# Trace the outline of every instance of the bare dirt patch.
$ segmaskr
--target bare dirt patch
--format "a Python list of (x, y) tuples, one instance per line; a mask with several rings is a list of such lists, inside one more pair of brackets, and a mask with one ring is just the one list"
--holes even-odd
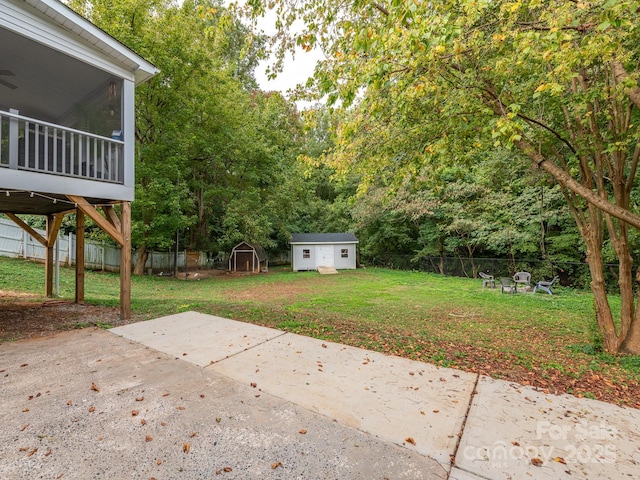
[(77, 304), (72, 302), (56, 300), (49, 300), (42, 302), (32, 301), (35, 296), (14, 292), (0, 291), (0, 342), (11, 341), (28, 338), (37, 338), (51, 336), (61, 331), (90, 327), (97, 328), (107, 328), (140, 320), (134, 316), (128, 321), (120, 320), (119, 308), (98, 306), (86, 304)]

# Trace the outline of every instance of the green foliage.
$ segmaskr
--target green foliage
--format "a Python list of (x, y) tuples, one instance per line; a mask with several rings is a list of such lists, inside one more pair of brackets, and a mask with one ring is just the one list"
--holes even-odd
[[(639, 151), (640, 100), (639, 73), (640, 11), (635, 0), (600, 3), (523, 1), (465, 2), (442, 0), (434, 2), (357, 2), (277, 0), (269, 3), (285, 28), (300, 20), (306, 26), (300, 34), (283, 35), (281, 31), (273, 39), (283, 53), (294, 45), (307, 49), (319, 44), (327, 58), (315, 70), (312, 97), (326, 95), (330, 104), (341, 105), (343, 119), (336, 131), (334, 152), (326, 158), (336, 171), (360, 176), (360, 192), (383, 186), (395, 194), (409, 182), (416, 192), (426, 186), (434, 195), (430, 200), (445, 220), (441, 223), (430, 217), (431, 230), (422, 238), (436, 240), (439, 250), (466, 251), (470, 257), (487, 245), (506, 254), (543, 252), (547, 256), (546, 230), (553, 222), (538, 212), (538, 222), (531, 222), (536, 188), (506, 194), (493, 186), (485, 204), (494, 205), (496, 232), (481, 214), (489, 211), (469, 192), (479, 192), (479, 182), (458, 177), (440, 192), (436, 187), (452, 167), (475, 165), (506, 149), (515, 163), (537, 167), (558, 183), (582, 239), (593, 276), (599, 326), (607, 349), (640, 352), (640, 338), (630, 325), (636, 321), (631, 259), (637, 243), (629, 233), (629, 225), (640, 229), (640, 217), (633, 199)], [(607, 305), (605, 284), (599, 281), (607, 259), (617, 259), (620, 290), (624, 305), (619, 330)], [(258, 15), (265, 7), (257, 2), (250, 5)], [(449, 206), (458, 210), (453, 216), (446, 211)], [(433, 245), (419, 251), (434, 251)]]
[(261, 243), (266, 247), (286, 246), (288, 241), (288, 223), (295, 214), (291, 206), (296, 197), (295, 161), (300, 149), (301, 123), (294, 106), (277, 93), (265, 94), (257, 91), (253, 71), (262, 55), (263, 40), (251, 34), (232, 12), (215, 0), (188, 0), (179, 4), (168, 0), (130, 0), (115, 3), (102, 0), (73, 0), (71, 6), (156, 65), (161, 70), (157, 76), (137, 88), (137, 124), (136, 199), (132, 207), (132, 244), (138, 248), (163, 250), (173, 247), (178, 233), (180, 246), (211, 251), (227, 250), (242, 240)]

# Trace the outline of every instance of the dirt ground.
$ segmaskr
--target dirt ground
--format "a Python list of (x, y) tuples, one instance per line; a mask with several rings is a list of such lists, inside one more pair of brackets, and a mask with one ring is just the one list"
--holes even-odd
[(30, 338), (49, 337), (61, 331), (92, 327), (99, 328), (109, 326), (117, 326), (135, 322), (140, 320), (134, 316), (127, 321), (120, 320), (119, 309), (85, 304), (77, 304), (68, 301), (52, 300), (41, 302), (30, 301), (28, 294), (19, 296), (14, 292), (8, 293), (0, 290), (0, 342)]

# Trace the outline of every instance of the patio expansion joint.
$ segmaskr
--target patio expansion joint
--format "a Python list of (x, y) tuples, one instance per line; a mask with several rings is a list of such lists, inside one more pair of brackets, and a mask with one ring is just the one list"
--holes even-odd
[(255, 344), (236, 352), (226, 356), (220, 360), (212, 361), (208, 364), (201, 368), (207, 368), (222, 362), (226, 360), (242, 354), (247, 352), (253, 349), (261, 346), (288, 334), (289, 333), (283, 330), (280, 334), (266, 339), (263, 341)]
[(460, 427), (460, 429), (454, 450), (451, 457), (451, 462), (449, 471), (446, 478), (448, 480), (455, 466), (455, 461), (457, 454), (465, 428), (475, 396), (478, 394), (477, 389), (481, 374), (477, 373), (473, 388), (471, 392), (463, 421)]

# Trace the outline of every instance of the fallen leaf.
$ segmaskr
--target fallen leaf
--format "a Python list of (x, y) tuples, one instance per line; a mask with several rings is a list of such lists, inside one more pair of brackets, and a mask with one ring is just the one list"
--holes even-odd
[(69, 406), (73, 405), (73, 404), (72, 400), (68, 400), (67, 405)]
[(26, 424), (22, 426), (20, 430), (20, 431), (24, 431), (30, 424)]
[(321, 348), (327, 348), (327, 345), (323, 343), (321, 346), (323, 347)]
[(216, 420), (215, 418), (216, 423), (220, 423), (221, 422), (221, 418), (220, 417), (216, 417)]
[(33, 450), (29, 451), (30, 452), (26, 455), (29, 457), (30, 457), (35, 454), (38, 450), (38, 448), (34, 448)]
[(97, 387), (95, 383), (92, 383), (91, 386), (91, 390), (98, 392), (100, 391), (99, 387)]
[(161, 426), (165, 427), (167, 425), (166, 422), (161, 422)]
[(165, 393), (161, 396), (165, 397), (171, 395), (169, 393)]
[(146, 425), (146, 423), (147, 423), (145, 419), (141, 419), (140, 421), (141, 425)]
[(256, 388), (257, 386), (258, 385), (254, 382), (251, 382), (250, 385), (251, 387)]
[(157, 465), (161, 465), (162, 464), (162, 460), (161, 459), (157, 459), (156, 462)]
[(183, 445), (183, 452), (188, 454), (190, 450), (190, 444), (185, 442)]
[(204, 394), (200, 394), (200, 398), (205, 398), (205, 395)]
[(153, 437), (149, 435), (146, 435), (145, 440), (147, 442), (149, 442), (153, 440)]
[(137, 416), (139, 413), (139, 411), (137, 410), (132, 410), (131, 412), (132, 416)]
[(535, 457), (531, 459), (531, 463), (535, 466), (539, 467), (542, 466), (543, 462), (539, 457)]
[(48, 456), (52, 453), (52, 449), (49, 449), (44, 455), (44, 456)]
[(223, 470), (225, 472), (231, 472), (232, 470), (232, 468), (228, 467), (224, 467)]
[(280, 462), (276, 462), (271, 465), (272, 470), (273, 469), (275, 469), (282, 466), (282, 463)]
[(197, 434), (197, 432), (193, 432), (188, 436), (191, 438), (195, 437)]
[(28, 451), (29, 449), (29, 447), (22, 447), (18, 450), (21, 452)]
[(20, 367), (25, 367), (29, 365), (26, 363), (22, 364), (21, 363)]
[(519, 442), (515, 441), (510, 442), (512, 443), (512, 445), (516, 446), (520, 446)]
[(185, 410), (185, 407), (183, 406), (182, 406), (175, 407), (179, 410)]
[(437, 409), (433, 410), (433, 413), (439, 413), (439, 411), (440, 410)]
[(563, 457), (554, 457), (554, 459), (553, 460), (558, 463), (565, 464), (567, 463)]
[(414, 376), (416, 374), (414, 372), (410, 371), (409, 374), (410, 376)]
[(29, 412), (29, 408), (25, 408), (21, 411), (24, 413)]
[(415, 446), (416, 444), (415, 440), (411, 437), (409, 437), (405, 439), (406, 442), (411, 444)]
[(307, 432), (307, 430), (306, 429), (303, 429), (299, 430), (299, 433), (302, 434), (306, 434)]
[(144, 400), (144, 397), (137, 397), (136, 396), (135, 401), (140, 402)]
[(95, 406), (90, 406), (92, 407), (89, 407), (88, 411), (91, 413), (95, 412)]

